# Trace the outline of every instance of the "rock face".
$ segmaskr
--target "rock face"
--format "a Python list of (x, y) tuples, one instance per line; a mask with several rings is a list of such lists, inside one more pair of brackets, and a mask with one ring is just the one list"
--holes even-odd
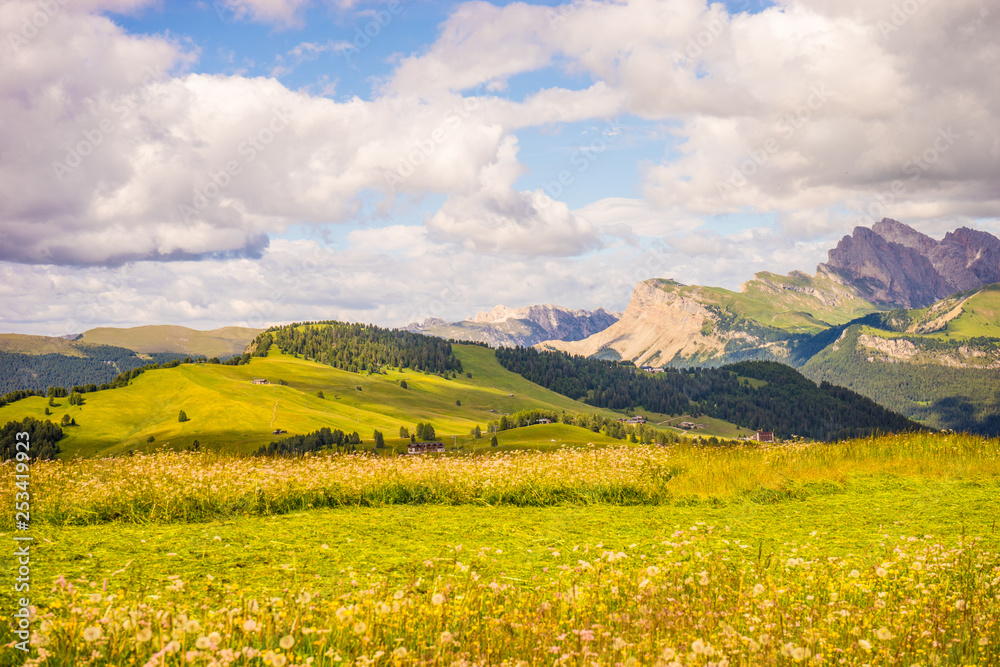
[(897, 221), (885, 218), (869, 229), (858, 226), (851, 236), (845, 236), (834, 249), (830, 250), (828, 262), (818, 267), (836, 275), (846, 283), (853, 286), (873, 303), (894, 307), (921, 308), (959, 291), (969, 290), (1000, 281), (1000, 240), (985, 232), (964, 228), (950, 232), (939, 242)]
[(470, 320), (477, 323), (496, 324), (512, 320), (530, 321), (547, 333), (546, 338), (571, 341), (585, 338), (607, 328), (619, 320), (619, 316), (599, 308), (593, 311), (573, 310), (548, 304), (512, 309), (499, 305), (489, 312), (480, 312)]
[[(557, 350), (577, 355), (627, 360), (639, 365), (667, 366), (676, 360), (684, 360), (685, 365), (716, 362), (724, 357), (728, 342), (742, 338), (748, 343), (766, 348), (764, 341), (755, 341), (745, 332), (720, 330), (717, 326), (719, 317), (697, 299), (684, 296), (671, 289), (671, 281), (655, 280), (640, 282), (633, 291), (628, 307), (618, 322), (601, 332), (583, 340), (572, 342), (550, 340), (538, 345), (540, 349)], [(774, 350), (779, 357), (785, 353), (780, 350)]]
[(531, 346), (546, 340), (573, 341), (580, 340), (603, 330), (617, 322), (619, 315), (600, 308), (594, 311), (576, 310), (548, 304), (511, 308), (499, 304), (490, 311), (483, 311), (461, 322), (447, 323), (437, 318), (425, 320), (422, 324), (414, 323), (408, 326), (408, 330), (446, 338), (483, 342), (493, 347), (506, 346)]

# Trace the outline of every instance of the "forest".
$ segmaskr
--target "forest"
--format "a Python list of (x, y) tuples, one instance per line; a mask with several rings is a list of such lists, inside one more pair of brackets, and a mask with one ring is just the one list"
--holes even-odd
[[(0, 429), (0, 461), (16, 460), (18, 451), (24, 451), (23, 447), (18, 448), (17, 443), (29, 443), (26, 452), (29, 461), (54, 459), (61, 451), (58, 443), (64, 436), (62, 429), (51, 421), (42, 421), (29, 417), (21, 421), (11, 421)], [(17, 437), (19, 433), (28, 433), (27, 439)]]
[(332, 430), (328, 427), (323, 427), (317, 431), (302, 435), (296, 435), (273, 442), (261, 447), (255, 454), (259, 456), (296, 456), (311, 452), (334, 448), (339, 452), (343, 446), (346, 451), (357, 451), (357, 446), (363, 443), (357, 431), (347, 435), (341, 429)]
[(921, 426), (852, 391), (823, 382), (818, 386), (792, 368), (779, 363), (758, 361), (742, 362), (717, 368), (668, 369), (664, 373), (649, 374), (629, 363), (600, 360), (519, 347), (498, 349), (496, 355), (501, 365), (535, 383), (567, 396), (595, 406), (619, 410), (643, 410), (669, 415), (692, 414), (718, 418), (746, 428), (773, 431), (778, 438), (788, 438), (794, 435), (825, 441), (882, 433), (918, 430)]
[[(867, 359), (870, 353), (858, 344), (859, 329), (855, 326), (846, 332), (842, 344), (805, 365), (802, 370), (814, 379), (843, 385), (872, 398), (888, 408), (939, 427), (991, 436), (1000, 435), (1000, 396), (997, 392), (998, 371), (992, 368), (954, 367), (937, 364), (894, 363)], [(996, 339), (965, 339), (961, 343), (914, 337), (908, 339), (922, 350), (941, 351), (960, 345), (989, 352), (997, 343)]]
[(462, 371), (461, 361), (454, 354), (451, 343), (445, 340), (401, 330), (390, 330), (370, 325), (327, 321), (306, 324), (295, 324), (274, 328), (258, 336), (251, 347), (253, 354), (263, 356), (272, 343), (286, 354), (291, 354), (351, 372), (379, 372), (385, 367), (404, 368), (435, 373), (458, 373)]
[(109, 383), (117, 374), (151, 363), (138, 357), (133, 351), (124, 348), (101, 345), (81, 345), (77, 348), (85, 355), (80, 357), (57, 354), (33, 355), (0, 351), (0, 394), (21, 390), (38, 390), (43, 391), (52, 386), (66, 387), (76, 385)]

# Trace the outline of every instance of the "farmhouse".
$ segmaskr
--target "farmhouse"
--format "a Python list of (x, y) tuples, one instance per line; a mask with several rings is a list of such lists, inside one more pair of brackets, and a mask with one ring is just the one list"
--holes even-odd
[(273, 432), (274, 435), (285, 434), (287, 433), (287, 431), (282, 429), (275, 429)]
[(646, 418), (641, 415), (637, 415), (629, 419), (625, 422), (631, 425), (646, 424)]
[(445, 453), (445, 446), (443, 442), (416, 442), (408, 444), (408, 454), (419, 454), (432, 452), (435, 453)]
[(774, 442), (774, 436), (773, 432), (765, 431), (758, 431), (748, 439), (759, 442)]
[(552, 424), (551, 419), (545, 418), (541, 418), (536, 421), (537, 424)]
[(264, 385), (268, 384), (267, 380), (262, 378), (256, 378), (251, 381), (252, 384), (257, 385)]

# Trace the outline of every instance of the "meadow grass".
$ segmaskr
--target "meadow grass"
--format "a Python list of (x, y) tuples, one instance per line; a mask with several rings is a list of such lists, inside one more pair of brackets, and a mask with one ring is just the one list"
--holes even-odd
[[(487, 423), (503, 414), (537, 408), (572, 414), (591, 413), (617, 418), (620, 414), (589, 406), (537, 386), (497, 364), (494, 351), (480, 346), (455, 345), (465, 371), (454, 379), (405, 369), (370, 375), (352, 373), (282, 353), (273, 347), (267, 358), (253, 358), (247, 366), (197, 364), (147, 371), (123, 388), (86, 394), (83, 406), (70, 406), (67, 399), (58, 399), (47, 417), (48, 398), (30, 397), (0, 408), (0, 424), (29, 417), (59, 421), (67, 414), (79, 424), (65, 429), (66, 437), (60, 442), (64, 458), (76, 456), (105, 456), (134, 451), (154, 451), (160, 448), (184, 449), (197, 440), (204, 449), (248, 454), (276, 439), (272, 431), (280, 428), (291, 434), (305, 434), (325, 427), (358, 433), (370, 447), (374, 429), (382, 431), (387, 438), (396, 438), (402, 425), (412, 431), (416, 422), (431, 422), (442, 439), (471, 442), (470, 432), (477, 424), (484, 431)], [(593, 439), (582, 428), (573, 442), (583, 444)], [(272, 383), (264, 386), (250, 384), (253, 378), (265, 378)], [(178, 422), (179, 410), (184, 410), (189, 421)]]
[[(247, 457), (216, 453), (164, 452), (130, 457), (37, 462), (32, 466), (33, 518), (54, 525), (82, 525), (119, 521), (138, 523), (203, 521), (225, 516), (257, 516), (324, 507), (401, 505), (414, 504), (543, 506), (565, 504), (657, 505), (693, 503), (766, 502), (867, 488), (874, 484), (901, 484), (913, 479), (952, 479), (996, 488), (1000, 475), (1000, 441), (960, 435), (908, 434), (834, 443), (760, 446), (752, 444), (709, 446), (681, 443), (670, 446), (562, 447), (547, 452), (517, 449), (488, 456), (449, 455), (383, 456), (325, 453), (292, 458)], [(14, 494), (13, 462), (0, 466), (0, 489), (6, 497)], [(553, 432), (576, 427), (542, 425), (509, 432), (537, 429)], [(0, 527), (10, 529), (12, 517), (0, 518)]]
[[(36, 543), (33, 550), (34, 664), (59, 665), (716, 665), (1000, 665), (1000, 536), (996, 531), (1000, 442), (956, 435), (908, 435), (850, 441), (831, 445), (595, 448), (486, 456), (396, 457), (337, 456), (279, 460), (171, 453), (128, 458), (42, 463), (31, 467)], [(20, 664), (7, 648), (0, 664)], [(102, 511), (132, 507), (117, 518)], [(12, 493), (4, 470), (2, 496)]]

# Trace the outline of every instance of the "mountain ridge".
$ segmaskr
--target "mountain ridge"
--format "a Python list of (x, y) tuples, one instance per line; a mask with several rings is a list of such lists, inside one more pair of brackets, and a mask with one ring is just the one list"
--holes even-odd
[(462, 321), (449, 323), (439, 318), (428, 318), (422, 323), (411, 323), (404, 328), (409, 331), (451, 339), (485, 343), (493, 347), (508, 346), (530, 346), (547, 339), (568, 340), (580, 340), (603, 330), (615, 323), (620, 315), (601, 308), (591, 311), (570, 308), (549, 304), (540, 304), (516, 308), (499, 305), (488, 311), (480, 311)]

